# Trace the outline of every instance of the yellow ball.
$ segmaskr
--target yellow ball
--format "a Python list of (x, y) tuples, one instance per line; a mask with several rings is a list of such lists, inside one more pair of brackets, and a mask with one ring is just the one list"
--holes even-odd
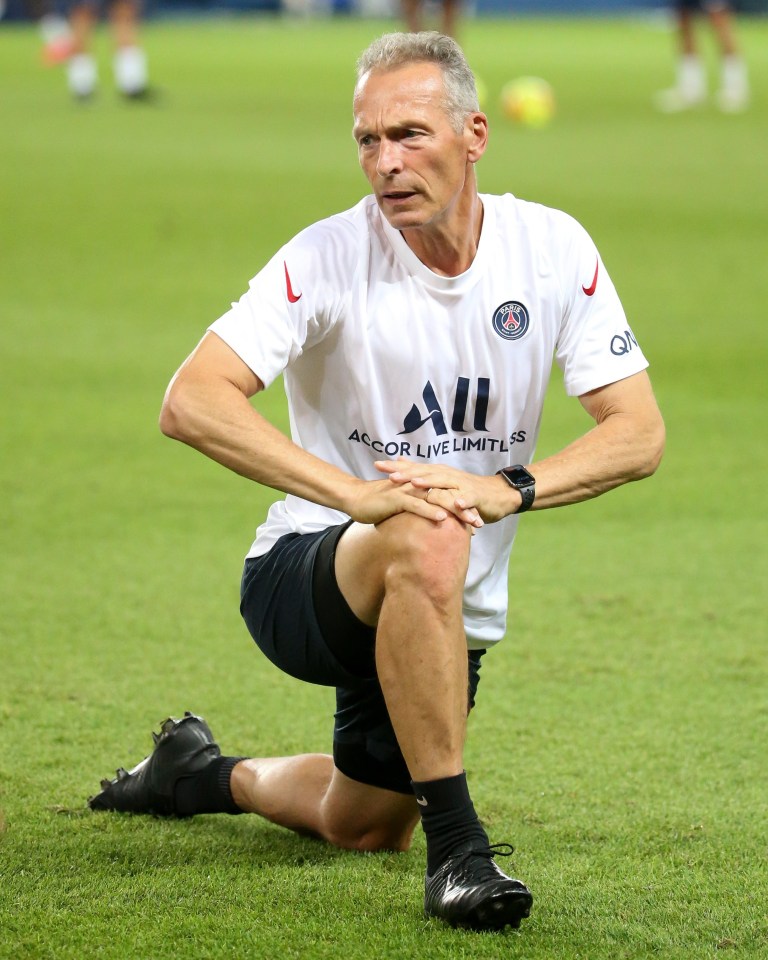
[(513, 121), (532, 127), (542, 127), (550, 121), (555, 111), (555, 98), (551, 85), (545, 80), (535, 77), (520, 77), (506, 84), (501, 93), (501, 106), (505, 115)]

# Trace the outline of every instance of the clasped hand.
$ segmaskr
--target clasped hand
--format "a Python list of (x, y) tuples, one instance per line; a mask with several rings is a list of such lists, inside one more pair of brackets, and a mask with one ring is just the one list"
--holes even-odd
[(496, 476), (475, 475), (455, 468), (436, 463), (416, 464), (403, 458), (395, 461), (375, 461), (375, 467), (381, 472), (387, 474), (390, 482), (424, 503), (453, 515), (477, 530), (487, 522), (497, 522), (509, 513), (508, 505), (505, 501), (506, 485)]

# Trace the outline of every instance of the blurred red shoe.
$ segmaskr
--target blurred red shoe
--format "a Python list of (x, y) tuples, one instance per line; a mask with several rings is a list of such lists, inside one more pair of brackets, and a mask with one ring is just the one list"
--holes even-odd
[(73, 46), (71, 39), (67, 37), (63, 37), (51, 41), (45, 44), (42, 50), (42, 57), (43, 63), (47, 66), (54, 66), (66, 62), (72, 54)]
[(54, 66), (62, 63), (69, 59), (73, 50), (72, 37), (68, 21), (65, 17), (57, 14), (47, 14), (41, 18), (39, 26), (43, 42), (41, 54), (43, 62), (46, 66)]

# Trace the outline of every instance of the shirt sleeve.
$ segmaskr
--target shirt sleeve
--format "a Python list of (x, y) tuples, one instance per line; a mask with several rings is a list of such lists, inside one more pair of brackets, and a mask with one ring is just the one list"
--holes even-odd
[(553, 244), (556, 271), (560, 279), (563, 302), (563, 317), (555, 354), (557, 362), (563, 371), (565, 387), (569, 396), (579, 396), (605, 385), (624, 379), (646, 368), (648, 363), (629, 324), (613, 283), (591, 238), (581, 225), (565, 214), (560, 214), (563, 220), (559, 227), (559, 243)]
[(336, 271), (329, 271), (322, 256), (328, 248), (323, 228), (317, 227), (305, 230), (283, 247), (249, 283), (249, 288), (237, 302), (208, 328), (229, 345), (267, 387), (313, 343), (321, 339), (333, 324), (339, 313), (338, 284), (329, 283)]

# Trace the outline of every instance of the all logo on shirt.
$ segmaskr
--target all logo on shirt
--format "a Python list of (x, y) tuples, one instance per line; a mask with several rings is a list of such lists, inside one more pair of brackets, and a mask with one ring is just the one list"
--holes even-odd
[(512, 341), (521, 339), (529, 329), (530, 323), (530, 315), (525, 305), (518, 301), (506, 301), (495, 310), (492, 320), (493, 329), (502, 339)]
[[(414, 432), (430, 420), (438, 437), (448, 433), (442, 408), (436, 396), (432, 385), (428, 380), (422, 392), (426, 415), (414, 403), (404, 419), (403, 430), (399, 431), (400, 435)], [(458, 377), (451, 418), (451, 429), (455, 432), (466, 433), (465, 419), (467, 411), (471, 382), (469, 378)], [(490, 379), (479, 376), (474, 399), (474, 408), (473, 427), (475, 431), (487, 432), (486, 419), (490, 388)]]
[[(432, 459), (460, 452), (483, 452), (508, 453), (513, 445), (526, 443), (528, 430), (515, 428), (505, 437), (490, 436), (486, 422), (491, 394), (491, 379), (486, 377), (471, 378), (459, 376), (451, 396), (444, 396), (442, 405), (431, 382), (427, 381), (421, 393), (421, 402), (413, 403), (403, 419), (403, 429), (397, 432), (397, 439), (383, 439), (372, 436), (363, 429), (354, 428), (347, 439), (368, 446), (376, 453), (392, 458), (397, 457)], [(399, 439), (413, 434), (417, 436), (413, 439)], [(427, 427), (426, 435), (420, 430)]]

